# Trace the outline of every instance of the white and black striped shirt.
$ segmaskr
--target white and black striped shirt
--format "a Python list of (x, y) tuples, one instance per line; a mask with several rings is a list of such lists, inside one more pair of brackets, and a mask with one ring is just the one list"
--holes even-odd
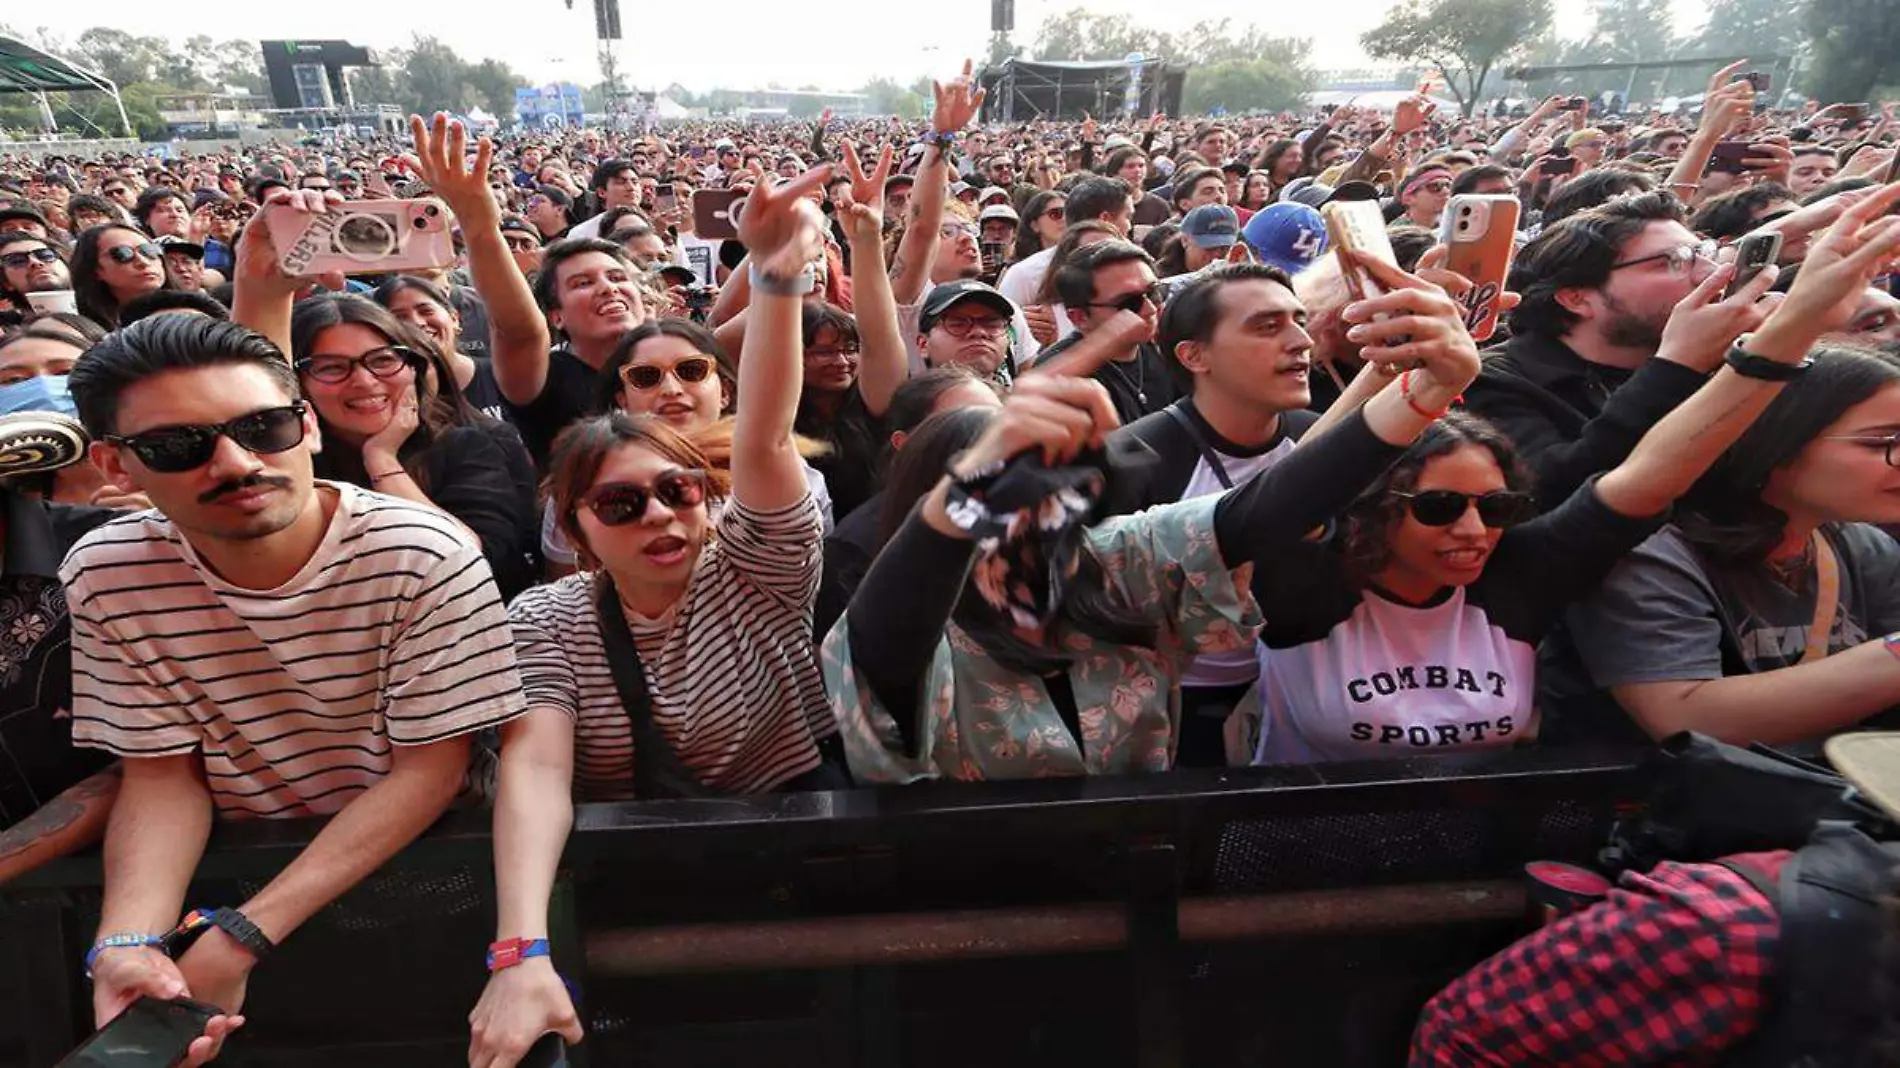
[(207, 780), (220, 815), (229, 818), (322, 815), (337, 812), (391, 769), (391, 746), (426, 744), (504, 722), (525, 709), (506, 617), (479, 547), (463, 529), (435, 509), (320, 480), (317, 492), (337, 493), (338, 503), (322, 542), (303, 570), (275, 590), (234, 588), (206, 567), (174, 526), (156, 511), (132, 514), (97, 529), (76, 544), (61, 569), (73, 618), (74, 742), (128, 757), (179, 755), (202, 749)]
[[(780, 512), (756, 513), (730, 498), (716, 521), (717, 537), (701, 551), (685, 595), (668, 620), (628, 619), (649, 691), (654, 724), (704, 786), (733, 794), (764, 792), (819, 766), (815, 741), (837, 731), (826, 701), (810, 629), (821, 558), (821, 526), (815, 502), (809, 494), (797, 504)], [(633, 798), (633, 735), (601, 640), (593, 574), (583, 573), (522, 593), (509, 609), (529, 706), (558, 708), (575, 719), (575, 793), (583, 801), (623, 800)]]

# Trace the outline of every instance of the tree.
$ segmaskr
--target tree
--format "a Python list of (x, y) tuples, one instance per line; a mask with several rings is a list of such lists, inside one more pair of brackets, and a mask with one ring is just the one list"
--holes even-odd
[(1891, 0), (1812, 0), (1807, 10), (1807, 29), (1813, 41), (1812, 61), (1808, 75), (1808, 95), (1825, 102), (1846, 102), (1866, 100), (1873, 96), (1872, 90), (1883, 82), (1900, 81), (1900, 19), (1894, 18)]
[(407, 77), (409, 92), (407, 99), (398, 101), (405, 109), (416, 114), (427, 115), (437, 111), (455, 111), (464, 109), (473, 94), (468, 78), (468, 65), (452, 48), (431, 36), (417, 36), (402, 65)]
[(221, 42), (216, 46), (210, 76), (219, 86), (233, 86), (257, 95), (266, 95), (269, 89), (263, 67), (261, 48), (256, 42), (232, 39)]
[(1229, 60), (1190, 69), (1184, 85), (1182, 109), (1185, 114), (1204, 114), (1219, 108), (1232, 113), (1255, 109), (1284, 110), (1300, 107), (1302, 98), (1313, 86), (1311, 75), (1297, 67), (1267, 59), (1247, 60)]
[(874, 78), (857, 91), (866, 97), (865, 109), (871, 114), (917, 117), (922, 115), (925, 105), (923, 96), (884, 77)]
[(1085, 8), (1073, 8), (1045, 21), (1040, 28), (1035, 49), (1036, 58), (1044, 60), (1067, 61), (1119, 59), (1135, 51), (1150, 56), (1171, 54), (1174, 42), (1171, 35), (1137, 25), (1128, 15), (1099, 15)]
[(1654, 61), (1665, 59), (1675, 52), (1678, 42), (1673, 30), (1668, 0), (1597, 0), (1593, 3), (1594, 31), (1586, 47), (1592, 52), (1594, 61), (1608, 63)]
[(166, 42), (159, 38), (137, 36), (109, 27), (94, 27), (83, 32), (77, 40), (75, 49), (83, 59), (121, 87), (135, 83), (152, 81), (161, 63), (170, 50)]
[(1800, 20), (1791, 16), (1787, 0), (1711, 0), (1707, 22), (1694, 38), (1693, 54), (1703, 56), (1742, 55), (1757, 57), (1793, 55), (1806, 41)]
[(527, 85), (527, 80), (518, 75), (506, 64), (493, 59), (485, 59), (480, 63), (468, 68), (466, 77), (473, 93), (473, 102), (499, 117), (513, 115), (517, 90)]
[(988, 50), (984, 62), (984, 66), (998, 66), (1010, 59), (1020, 57), (1024, 50), (1022, 46), (1012, 43), (1007, 33), (997, 32), (992, 34)]
[(1486, 77), (1499, 66), (1540, 36), (1553, 22), (1553, 0), (1406, 0), (1403, 6), (1393, 9), (1384, 22), (1361, 36), (1362, 47), (1374, 58), (1432, 63), (1444, 75), (1448, 87), (1468, 117), (1479, 101)]

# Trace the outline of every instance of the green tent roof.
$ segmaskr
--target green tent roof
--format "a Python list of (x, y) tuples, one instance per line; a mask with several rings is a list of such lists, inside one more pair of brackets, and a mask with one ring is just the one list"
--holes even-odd
[(113, 85), (101, 75), (95, 74), (14, 38), (0, 36), (0, 93), (55, 91), (113, 91)]

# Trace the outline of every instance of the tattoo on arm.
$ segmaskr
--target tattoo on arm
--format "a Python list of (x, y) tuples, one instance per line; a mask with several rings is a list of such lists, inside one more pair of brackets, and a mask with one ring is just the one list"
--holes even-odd
[(91, 777), (53, 799), (24, 819), (0, 834), (0, 860), (9, 859), (35, 846), (45, 839), (64, 831), (85, 815), (94, 801), (117, 792), (121, 770), (117, 764), (105, 771)]

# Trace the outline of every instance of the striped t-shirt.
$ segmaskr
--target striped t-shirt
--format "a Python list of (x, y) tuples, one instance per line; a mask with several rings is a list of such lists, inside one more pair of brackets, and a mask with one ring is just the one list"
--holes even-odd
[[(819, 766), (815, 740), (837, 731), (827, 705), (809, 627), (822, 556), (820, 516), (810, 495), (786, 510), (760, 514), (729, 499), (715, 523), (716, 538), (702, 550), (684, 596), (668, 619), (657, 622), (628, 617), (650, 695), (653, 723), (704, 787), (732, 794), (764, 792)], [(575, 796), (588, 802), (633, 798), (633, 737), (600, 636), (593, 573), (582, 573), (522, 593), (509, 608), (528, 706), (558, 708), (575, 720)]]
[(179, 755), (202, 749), (207, 781), (220, 816), (231, 818), (333, 814), (391, 770), (391, 745), (423, 745), (504, 722), (524, 710), (507, 619), (479, 547), (463, 529), (435, 509), (320, 480), (316, 492), (337, 494), (336, 508), (322, 542), (304, 569), (275, 590), (234, 588), (205, 566), (173, 525), (157, 512), (140, 512), (103, 525), (76, 544), (61, 569), (73, 618), (74, 742), (128, 757)]

